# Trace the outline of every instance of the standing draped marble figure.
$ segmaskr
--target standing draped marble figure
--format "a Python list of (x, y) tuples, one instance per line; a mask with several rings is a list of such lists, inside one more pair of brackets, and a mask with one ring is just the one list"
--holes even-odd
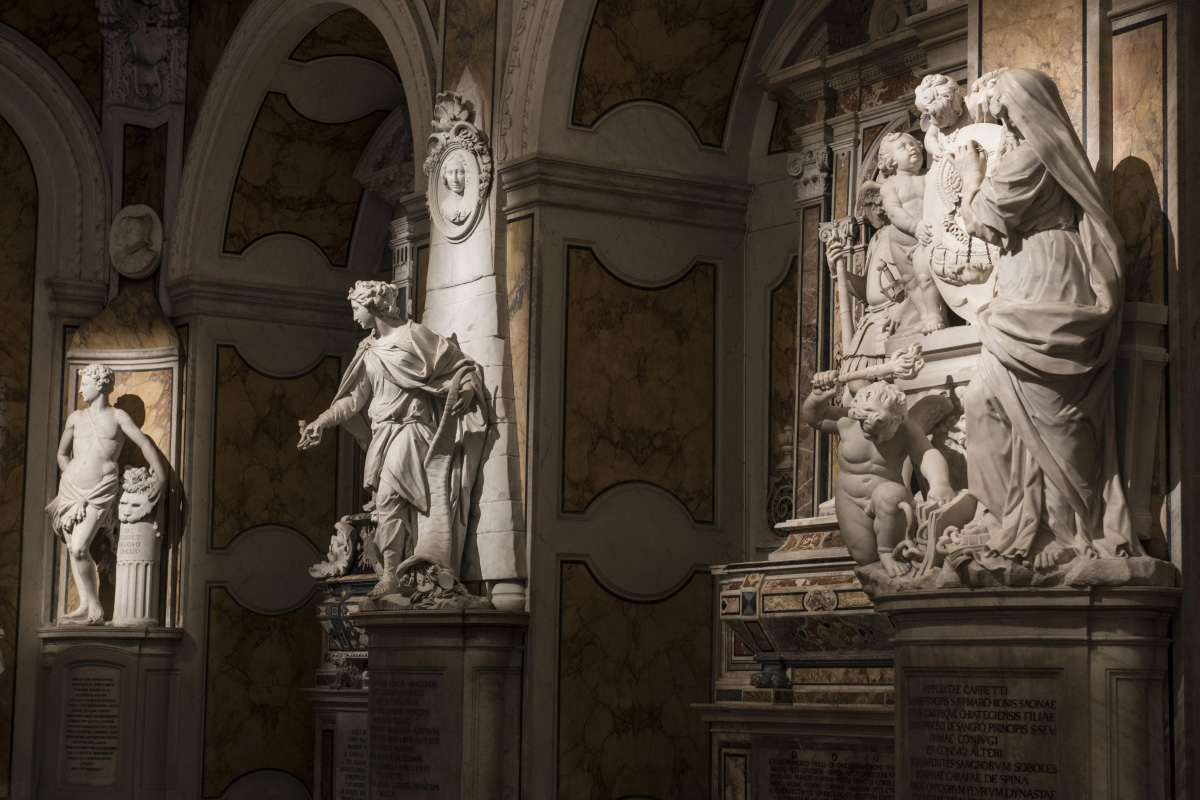
[(342, 424), (366, 450), (364, 485), (374, 494), (378, 523), (373, 551), (383, 570), (372, 596), (382, 596), (397, 591), (400, 576), (409, 568), (427, 563), (442, 567), (456, 576), (460, 574), (473, 488), (487, 431), (488, 414), (481, 368), (452, 342), (417, 322), (402, 322), (395, 304), (396, 287), (381, 281), (358, 281), (349, 294), (356, 321), (372, 333), (360, 343), (328, 410), (305, 428), (301, 448), (316, 444), (323, 429)]
[(996, 162), (990, 176), (984, 177), (984, 155), (968, 144), (951, 155), (964, 181), (961, 214), (970, 234), (1002, 247), (994, 298), (977, 315), (983, 349), (965, 400), (969, 489), (983, 508), (975, 523), (990, 534), (989, 551), (1045, 569), (1075, 558), (1141, 555), (1140, 543), (1133, 536), (1118, 469), (1113, 391), (1113, 371), (1123, 296), (1122, 243), (1090, 164), (1053, 83), (1042, 71), (1009, 68), (980, 78), (970, 102), (1000, 120), (1016, 135), (1019, 144)]

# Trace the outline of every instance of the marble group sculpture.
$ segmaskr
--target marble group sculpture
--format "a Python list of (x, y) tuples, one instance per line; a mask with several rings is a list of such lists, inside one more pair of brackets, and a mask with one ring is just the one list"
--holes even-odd
[(452, 341), (411, 320), (405, 321), (396, 305), (397, 287), (382, 281), (358, 281), (349, 294), (354, 320), (370, 334), (362, 340), (330, 407), (311, 423), (301, 422), (300, 450), (318, 445), (325, 430), (339, 425), (345, 427), (366, 451), (365, 486), (373, 495), (373, 512), (378, 523), (371, 553), (380, 577), (367, 606), (387, 608), (486, 608), (488, 600), (470, 595), (459, 580), (473, 492), (488, 428), (488, 409), (481, 368)]
[[(930, 128), (925, 141), (935, 155), (936, 185), (925, 196), (924, 227), (913, 263), (927, 259), (942, 288), (959, 284), (970, 292), (944, 294), (953, 308), (977, 326), (982, 349), (962, 401), (966, 427), (967, 487), (950, 487), (945, 462), (925, 438), (932, 422), (952, 407), (950, 399), (934, 394), (919, 402), (927, 407), (906, 421), (903, 391), (880, 382), (859, 389), (846, 409), (830, 408), (834, 382), (850, 383), (848, 370), (818, 374), (802, 411), (810, 426), (841, 437), (836, 503), (839, 526), (867, 589), (939, 585), (1110, 585), (1154, 579), (1155, 567), (1133, 535), (1118, 468), (1112, 378), (1123, 294), (1121, 240), (1089, 162), (1051, 79), (1036, 69), (1001, 69), (977, 79), (966, 99), (939, 75), (926, 77), (916, 95)], [(913, 190), (883, 193), (885, 209), (900, 202), (908, 212)], [(917, 160), (910, 145), (897, 137), (897, 150), (911, 171)], [(908, 492), (909, 464), (923, 486), (918, 498)], [(893, 224), (904, 212), (889, 208)], [(829, 257), (842, 257), (841, 248), (832, 246)], [(940, 409), (926, 402), (941, 398)]]

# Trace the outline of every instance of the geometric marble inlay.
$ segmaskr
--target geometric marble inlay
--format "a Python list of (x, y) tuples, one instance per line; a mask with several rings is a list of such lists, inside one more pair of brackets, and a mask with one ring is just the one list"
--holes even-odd
[(714, 462), (715, 264), (697, 262), (685, 275), (667, 286), (645, 289), (625, 283), (609, 272), (589, 249), (572, 247), (568, 257), (563, 474), (563, 509), (582, 512), (592, 500), (612, 486), (633, 480), (655, 484), (676, 496), (698, 522), (713, 520)]

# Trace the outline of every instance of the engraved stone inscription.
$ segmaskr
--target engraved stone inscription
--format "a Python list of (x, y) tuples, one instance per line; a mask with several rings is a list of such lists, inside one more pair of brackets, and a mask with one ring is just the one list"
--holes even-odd
[(440, 726), (435, 720), (435, 707), (445, 703), (442, 674), (427, 672), (376, 672), (372, 673), (370, 739), (371, 747), (388, 754), (388, 759), (376, 759), (371, 777), (373, 797), (378, 799), (432, 800), (444, 797), (439, 772), (449, 759)]
[(1060, 780), (1058, 727), (1059, 700), (1057, 682), (1054, 677), (1023, 677), (983, 675), (909, 675), (905, 752), (908, 762), (910, 800), (976, 800), (999, 797), (1008, 800), (1057, 800), (1063, 796)]
[(110, 667), (94, 666), (80, 666), (71, 672), (67, 682), (63, 726), (63, 743), (62, 758), (64, 783), (70, 785), (104, 786), (116, 784), (119, 734), (119, 694), (118, 671)]
[(335, 797), (339, 800), (368, 800), (368, 743), (367, 714), (355, 712), (339, 714), (337, 765), (335, 775)]
[(761, 746), (756, 748), (755, 757), (757, 764), (756, 796), (768, 800), (892, 800), (894, 796), (894, 755), (889, 752), (801, 747), (791, 748)]

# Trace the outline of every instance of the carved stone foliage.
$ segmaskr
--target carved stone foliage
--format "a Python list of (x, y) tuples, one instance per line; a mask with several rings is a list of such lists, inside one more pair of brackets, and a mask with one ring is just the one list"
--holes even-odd
[(795, 199), (797, 204), (803, 204), (820, 198), (829, 191), (828, 181), (831, 174), (830, 152), (827, 146), (820, 145), (789, 156), (787, 164), (788, 173), (795, 179)]
[(473, 107), (455, 92), (439, 93), (434, 110), (433, 133), (429, 136), (423, 171), (429, 177), (428, 203), (433, 224), (452, 242), (463, 241), (472, 232), (486, 203), (493, 178), (492, 152), (485, 133), (475, 126)]
[(166, 104), (184, 104), (187, 67), (187, 33), (188, 15), (187, 0), (97, 0), (104, 39), (104, 68), (105, 104), (155, 110)]

